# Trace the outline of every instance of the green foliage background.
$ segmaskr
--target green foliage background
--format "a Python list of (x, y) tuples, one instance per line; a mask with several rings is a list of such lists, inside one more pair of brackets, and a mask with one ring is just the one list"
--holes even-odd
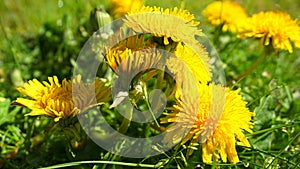
[[(118, 161), (115, 165), (101, 164), (82, 164), (76, 168), (124, 168), (130, 164), (148, 163), (153, 165), (160, 164), (166, 168), (202, 168), (214, 168), (214, 165), (206, 165), (201, 162), (201, 154), (198, 150), (187, 162), (180, 154), (173, 154), (157, 156), (147, 159), (129, 159), (116, 156), (102, 150), (90, 140), (84, 140), (85, 144), (90, 145), (83, 148), (74, 149), (74, 144), (66, 144), (71, 141), (64, 139), (59, 130), (50, 135), (44, 132), (52, 129), (46, 127), (51, 125), (51, 120), (42, 117), (38, 119), (24, 116), (30, 110), (10, 106), (10, 102), (21, 95), (14, 89), (27, 81), (34, 78), (41, 80), (46, 80), (48, 76), (58, 75), (59, 79), (72, 77), (73, 65), (83, 45), (92, 33), (91, 23), (89, 19), (90, 13), (95, 7), (107, 7), (108, 0), (88, 1), (79, 0), (71, 1), (56, 0), (48, 1), (18, 0), (2, 0), (0, 4), (0, 89), (0, 148), (1, 152), (0, 167), (11, 168), (34, 168), (69, 162), (76, 162), (86, 160)], [(220, 164), (220, 168), (300, 168), (300, 92), (299, 88), (300, 84), (300, 49), (295, 49), (292, 54), (284, 51), (268, 56), (264, 62), (251, 74), (236, 84), (231, 88), (241, 88), (242, 96), (248, 103), (250, 110), (256, 112), (256, 119), (254, 133), (248, 135), (253, 148), (248, 151), (238, 147), (240, 158), (242, 162), (236, 165)], [(188, 0), (185, 3), (186, 8), (196, 15), (204, 31), (212, 42), (217, 38), (221, 43), (214, 45), (222, 61), (227, 81), (231, 81), (250, 66), (263, 53), (257, 48), (258, 41), (251, 39), (239, 40), (229, 33), (221, 33), (206, 22), (201, 13), (205, 6), (214, 1)], [(300, 19), (299, 11), (300, 7), (298, 0), (267, 0), (263, 1), (239, 0), (240, 4), (245, 7), (249, 14), (267, 10), (281, 10), (287, 12), (294, 18)], [(166, 1), (146, 0), (145, 4), (167, 7), (179, 6), (181, 1), (165, 0)], [(74, 143), (79, 140), (70, 140)]]

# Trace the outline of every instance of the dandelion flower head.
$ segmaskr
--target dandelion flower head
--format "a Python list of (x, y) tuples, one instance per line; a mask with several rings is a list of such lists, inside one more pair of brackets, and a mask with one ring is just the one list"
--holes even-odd
[[(115, 46), (110, 49), (107, 49), (106, 53), (105, 58), (109, 66), (118, 74), (120, 74), (120, 71), (125, 72), (129, 72), (134, 70), (135, 68), (137, 71), (138, 67), (141, 67), (145, 62), (141, 60), (140, 59), (138, 63), (136, 59), (134, 62), (133, 59), (137, 56), (129, 57), (133, 55), (138, 55), (138, 51), (155, 48), (156, 44), (153, 42), (149, 40), (145, 41), (143, 34), (139, 37), (137, 34), (126, 39), (121, 41)], [(135, 63), (131, 65), (127, 65), (132, 61)], [(151, 59), (151, 56), (149, 56), (148, 61), (148, 63)]]
[[(125, 25), (132, 29), (135, 32), (139, 33), (150, 34), (156, 37), (163, 37), (163, 45), (168, 46), (175, 46), (170, 52), (174, 53), (177, 57), (181, 59), (191, 70), (195, 75), (196, 79), (201, 82), (206, 83), (210, 80), (210, 73), (211, 67), (208, 62), (209, 60), (208, 54), (206, 50), (203, 46), (195, 37), (200, 36), (204, 36), (201, 30), (197, 27), (200, 23), (195, 20), (195, 16), (187, 10), (177, 8), (169, 9), (170, 8), (165, 9), (158, 7), (151, 7), (145, 6), (138, 10), (133, 10), (126, 15), (124, 21)], [(167, 61), (169, 63), (168, 66), (174, 66), (176, 59), (172, 59)], [(175, 45), (171, 42), (175, 42)]]
[[(188, 66), (188, 67), (193, 74), (196, 81), (205, 84), (211, 81), (211, 65), (209, 65), (209, 59), (208, 54), (204, 48), (198, 50), (198, 55), (197, 53), (196, 53), (186, 45), (182, 43), (178, 43), (175, 49), (174, 53), (178, 58), (179, 59), (173, 58), (169, 58), (167, 61), (167, 66), (171, 71), (173, 74), (172, 70), (173, 70), (178, 73), (177, 78), (183, 78), (187, 76), (183, 74), (186, 71), (181, 71), (185, 69), (184, 65)], [(200, 55), (201, 57), (197, 56)], [(200, 50), (201, 53), (199, 53)]]
[(111, 0), (110, 4), (111, 8), (111, 13), (114, 18), (119, 18), (123, 16), (129, 12), (131, 10), (133, 10), (141, 8), (143, 4), (142, 1), (143, 0)]
[[(110, 88), (105, 85), (104, 81), (97, 79), (91, 84), (84, 84), (81, 80), (79, 76), (76, 77), (74, 82), (64, 79), (61, 84), (56, 76), (48, 78), (49, 82), (43, 81), (42, 83), (35, 79), (31, 80), (24, 84), (24, 86), (17, 89), (19, 92), (31, 98), (32, 99), (18, 98), (13, 103), (14, 105), (18, 105), (26, 107), (32, 110), (30, 113), (26, 114), (32, 116), (42, 115), (54, 118), (54, 121), (57, 122), (61, 119), (65, 119), (73, 117), (77, 115), (78, 113), (83, 112), (95, 105), (90, 104), (94, 102), (103, 103), (110, 100)], [(90, 95), (91, 91), (95, 93), (95, 95)], [(72, 97), (73, 94), (76, 97)]]
[(222, 25), (222, 31), (227, 32), (225, 31), (230, 31), (234, 33), (239, 31), (241, 23), (245, 20), (248, 16), (243, 7), (242, 7), (238, 4), (234, 2), (226, 1), (215, 1), (207, 6), (202, 12), (203, 14), (212, 25), (217, 26)]
[[(227, 159), (234, 164), (240, 161), (239, 160), (235, 146), (236, 144), (250, 147), (249, 143), (242, 131), (252, 132), (251, 127), (252, 129), (253, 124), (251, 120), (255, 113), (250, 112), (246, 106), (246, 102), (242, 100), (241, 96), (239, 94), (239, 90), (233, 91), (228, 88), (224, 88), (223, 86), (211, 84), (209, 85), (199, 84), (200, 102), (197, 110), (192, 106), (195, 104), (186, 99), (179, 100), (179, 104), (174, 107), (175, 111), (171, 113), (165, 113), (165, 117), (161, 118), (161, 123), (178, 123), (178, 125), (171, 125), (167, 128), (167, 132), (177, 130), (188, 129), (188, 132), (180, 143), (184, 144), (189, 141), (193, 148), (201, 144), (202, 150), (202, 158), (204, 163), (212, 163), (213, 160), (217, 161), (221, 158), (222, 162), (227, 162)], [(171, 136), (166, 136), (165, 141), (168, 142), (174, 142), (174, 137), (177, 137), (176, 134)], [(189, 149), (187, 156), (191, 155), (194, 149)]]
[(300, 29), (299, 22), (295, 19), (294, 21), (289, 14), (282, 12), (277, 12), (269, 11), (267, 12), (260, 12), (255, 14), (246, 21), (244, 27), (243, 25), (243, 30), (239, 36), (241, 38), (250, 37), (257, 38), (261, 39), (261, 44), (266, 46), (271, 45), (276, 49), (288, 50), (291, 54), (293, 51), (292, 42), (296, 48), (300, 48)]
[(169, 38), (176, 42), (181, 41), (191, 44), (198, 43), (195, 39), (195, 35), (203, 36), (202, 31), (197, 28), (199, 22), (195, 21), (195, 16), (186, 10), (180, 9), (176, 7), (173, 9), (168, 9), (170, 8), (164, 9), (159, 7), (155, 7), (143, 6), (142, 8), (137, 10), (133, 10), (126, 15), (124, 21), (126, 25), (133, 30), (138, 33), (149, 33), (155, 36), (164, 38), (164, 44), (167, 45), (169, 44)]

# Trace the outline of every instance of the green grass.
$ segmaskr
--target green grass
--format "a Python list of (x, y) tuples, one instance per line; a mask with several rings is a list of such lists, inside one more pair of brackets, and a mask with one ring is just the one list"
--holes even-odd
[[(90, 13), (95, 7), (105, 7), (109, 0), (91, 1), (78, 0), (74, 1), (45, 1), (3, 0), (0, 4), (1, 25), (0, 30), (0, 143), (0, 168), (34, 168), (51, 166), (59, 164), (55, 167), (94, 168), (139, 168), (143, 167), (184, 168), (213, 168), (217, 166), (204, 164), (201, 159), (201, 150), (195, 151), (192, 157), (186, 159), (180, 154), (186, 150), (182, 148), (177, 151), (170, 151), (165, 154), (143, 159), (132, 159), (114, 155), (100, 148), (88, 138), (79, 126), (74, 127), (76, 131), (82, 134), (80, 139), (64, 135), (73, 131), (72, 127), (61, 128), (54, 125), (52, 120), (45, 117), (33, 117), (23, 116), (30, 111), (25, 108), (10, 106), (10, 102), (21, 96), (15, 89), (34, 77), (40, 80), (46, 80), (48, 76), (57, 75), (60, 79), (72, 77), (75, 60), (84, 44), (92, 33), (91, 23), (89, 19)], [(236, 165), (222, 163), (218, 165), (222, 168), (300, 168), (300, 92), (299, 88), (300, 80), (300, 49), (296, 49), (291, 54), (285, 51), (281, 51), (277, 54), (267, 55), (265, 60), (256, 68), (254, 72), (230, 87), (235, 88), (241, 88), (243, 99), (247, 101), (249, 109), (256, 113), (255, 122), (253, 133), (247, 135), (251, 144), (249, 150), (239, 146), (237, 148), (241, 162)], [(227, 82), (231, 81), (244, 71), (259, 58), (262, 52), (257, 49), (258, 41), (250, 39), (239, 41), (231, 34), (224, 33), (220, 35), (224, 41), (213, 46), (218, 52), (224, 68)], [(239, 0), (240, 4), (245, 7), (249, 15), (264, 10), (281, 10), (287, 12), (294, 18), (299, 18), (300, 5), (297, 0), (277, 1), (265, 1)], [(203, 30), (212, 42), (215, 35), (215, 29), (207, 23), (200, 14), (206, 5), (213, 1), (186, 0), (185, 4), (187, 9), (194, 13), (201, 22)], [(167, 7), (171, 7), (179, 5), (181, 1), (169, 0), (164, 1), (146, 0), (145, 4)], [(139, 130), (129, 134), (143, 136), (154, 134), (152, 128), (137, 124), (131, 124)], [(116, 127), (122, 122), (119, 115), (107, 111), (106, 120)]]

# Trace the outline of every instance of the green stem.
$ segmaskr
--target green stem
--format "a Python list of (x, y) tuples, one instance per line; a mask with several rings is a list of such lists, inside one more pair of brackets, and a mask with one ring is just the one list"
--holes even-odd
[(217, 26), (214, 31), (213, 34), (214, 34), (213, 39), (213, 44), (219, 48), (220, 48), (220, 36), (221, 36), (223, 32), (222, 31), (223, 24), (222, 24), (218, 26)]
[[(126, 111), (128, 114), (125, 116), (124, 117), (122, 122), (118, 131), (123, 134), (126, 133), (130, 125), (133, 113), (133, 107), (131, 107), (130, 110)], [(128, 117), (129, 117), (129, 119), (125, 118)]]
[(154, 120), (156, 125), (160, 128), (160, 126), (157, 120), (156, 119), (156, 118), (153, 111), (152, 110), (148, 100), (146, 101), (147, 103), (147, 105), (151, 114), (151, 115)]
[(163, 85), (164, 76), (164, 72), (163, 71), (158, 74), (158, 75), (156, 87), (158, 89), (162, 89)]
[(84, 164), (108, 164), (117, 165), (133, 167), (141, 167), (150, 168), (154, 168), (157, 166), (150, 164), (143, 164), (129, 163), (113, 161), (80, 161), (76, 162), (73, 162), (61, 164), (46, 167), (38, 168), (41, 169), (50, 169), (63, 168), (67, 167), (76, 166)]
[(101, 134), (99, 135), (95, 133), (95, 137), (100, 138), (102, 139), (100, 140), (109, 140), (113, 139), (120, 133), (124, 134), (125, 133), (126, 133), (130, 125), (132, 117), (133, 111), (133, 107), (129, 108), (131, 109), (126, 110), (126, 113), (128, 114), (125, 114), (121, 124), (118, 130), (119, 131), (115, 131), (109, 134), (103, 135)]
[(278, 126), (270, 128), (260, 130), (249, 134), (247, 135), (251, 136), (264, 133), (270, 131), (282, 128), (283, 127), (287, 127), (295, 125), (293, 124), (289, 125), (286, 125)]
[[(110, 161), (118, 161), (116, 160), (115, 160), (117, 156), (117, 154), (114, 154), (110, 153), (110, 159), (109, 157)], [(106, 169), (108, 164), (109, 163), (107, 163), (103, 165), (102, 168), (102, 169)]]
[[(260, 56), (256, 61), (255, 63), (250, 66), (247, 70), (242, 73), (236, 78), (236, 82), (239, 82), (240, 81), (248, 75), (252, 73), (263, 61), (265, 59), (266, 53), (266, 52)], [(233, 81), (229, 82), (228, 86), (231, 85), (232, 85)]]
[(185, 7), (185, 0), (180, 0), (180, 4), (179, 5), (181, 9), (184, 9)]
[(146, 87), (144, 87), (143, 91), (145, 92), (143, 92), (146, 99), (146, 103), (149, 110), (153, 119), (154, 119), (155, 124), (160, 128), (160, 126), (157, 120), (156, 119), (156, 118), (153, 111), (152, 112), (151, 106), (149, 102), (149, 99)]
[(81, 137), (77, 130), (75, 129), (77, 128), (71, 127), (67, 127), (63, 129), (64, 131), (65, 132), (69, 134), (68, 136), (71, 138), (74, 136), (76, 139), (76, 140), (80, 140), (81, 138)]

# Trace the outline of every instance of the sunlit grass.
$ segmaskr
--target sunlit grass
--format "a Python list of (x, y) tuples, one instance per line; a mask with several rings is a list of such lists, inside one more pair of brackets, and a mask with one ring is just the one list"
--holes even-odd
[[(58, 128), (51, 120), (44, 117), (35, 118), (23, 116), (30, 111), (24, 108), (10, 106), (10, 102), (21, 95), (15, 89), (31, 79), (35, 78), (46, 80), (48, 76), (58, 75), (59, 79), (72, 77), (74, 63), (83, 45), (92, 33), (90, 22), (90, 12), (96, 7), (106, 7), (109, 0), (91, 1), (65, 1), (61, 0), (53, 1), (2, 0), (0, 4), (1, 25), (0, 30), (0, 144), (1, 151), (0, 167), (11, 168), (33, 168), (50, 166), (58, 164), (56, 167), (82, 166), (79, 168), (103, 168), (113, 166), (117, 168), (135, 167), (192, 168), (215, 168), (217, 164), (207, 165), (202, 162), (201, 155), (201, 150), (196, 150), (188, 160), (181, 154), (187, 150), (182, 146), (161, 155), (142, 159), (131, 159), (114, 155), (100, 148), (91, 140), (84, 136), (82, 140), (67, 140), (62, 133), (69, 129)], [(235, 89), (240, 87), (243, 99), (247, 101), (249, 109), (256, 113), (255, 122), (253, 133), (246, 133), (252, 147), (247, 149), (237, 146), (241, 162), (235, 165), (221, 163), (217, 165), (224, 168), (300, 168), (300, 135), (300, 92), (299, 88), (300, 80), (300, 49), (295, 49), (291, 54), (286, 51), (280, 51), (266, 56), (265, 60), (249, 75), (237, 82), (233, 81), (262, 55), (263, 49), (259, 47), (258, 41), (251, 39), (241, 40), (236, 38), (233, 34), (219, 32), (206, 21), (200, 12), (212, 1), (186, 0), (184, 4), (200, 20), (203, 31), (212, 42), (220, 41), (213, 44), (223, 64), (227, 82), (233, 82), (229, 87)], [(287, 12), (294, 18), (300, 19), (299, 11), (300, 6), (297, 0), (277, 1), (264, 1), (240, 0), (238, 1), (250, 15), (265, 10), (281, 10)], [(147, 0), (143, 3), (153, 6), (171, 7), (179, 6), (181, 1), (169, 0), (163, 1)], [(105, 105), (102, 109), (107, 109), (106, 119), (113, 125), (118, 126), (122, 119)], [(139, 130), (129, 134), (142, 136), (153, 134), (153, 128), (135, 124), (131, 124)], [(81, 130), (79, 126), (75, 130)]]

